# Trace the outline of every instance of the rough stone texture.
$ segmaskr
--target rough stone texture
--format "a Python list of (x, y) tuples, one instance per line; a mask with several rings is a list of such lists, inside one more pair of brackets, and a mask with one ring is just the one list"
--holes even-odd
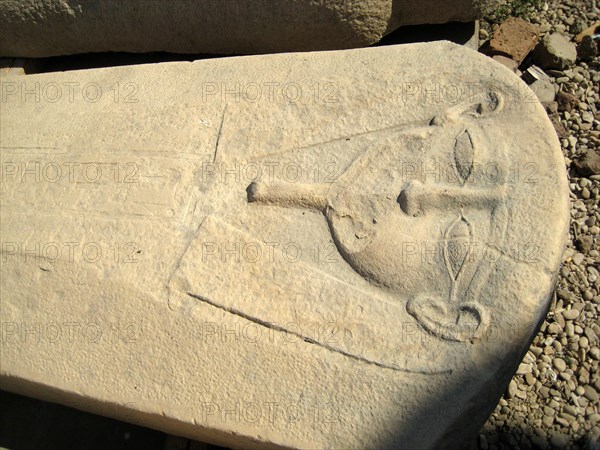
[(570, 113), (573, 109), (577, 107), (579, 100), (576, 96), (567, 92), (561, 91), (557, 94), (558, 110), (562, 112), (566, 111)]
[(512, 58), (519, 66), (528, 54), (534, 49), (538, 42), (539, 38), (539, 31), (538, 27), (520, 18), (510, 17), (495, 29), (490, 44), (490, 50), (491, 54), (505, 55)]
[(577, 170), (581, 175), (585, 176), (596, 175), (600, 175), (600, 151), (588, 150), (581, 159), (575, 161), (575, 166)]
[(559, 69), (563, 69), (567, 68), (575, 63), (577, 56), (577, 51), (575, 45), (566, 37), (559, 33), (552, 33), (545, 36), (535, 49), (534, 54), (534, 60), (541, 68)]
[(577, 55), (581, 60), (590, 62), (594, 60), (598, 55), (598, 46), (595, 40), (590, 36), (584, 36), (581, 42), (577, 47)]
[(67, 2), (62, 0), (5, 0), (0, 3), (0, 22), (2, 26), (2, 38), (0, 42), (0, 56), (40, 57), (80, 53), (115, 51), (138, 52), (166, 51), (176, 53), (243, 54), (352, 48), (366, 46), (376, 42), (399, 26), (456, 21), (466, 22), (479, 18), (496, 7), (502, 0), (373, 0), (366, 2), (362, 0), (268, 0), (256, 2), (241, 0), (75, 0)]
[(566, 137), (567, 136), (567, 132), (565, 128), (562, 124), (559, 116), (555, 113), (550, 113), (549, 117), (555, 129), (557, 136), (561, 139)]
[[(1, 198), (3, 347), (2, 388), (92, 411), (111, 409), (111, 415), (176, 434), (233, 447), (464, 448), (485, 421), (508, 384), (546, 311), (563, 249), (568, 221), (568, 194), (559, 142), (545, 113), (532, 91), (506, 68), (475, 52), (446, 42), (360, 50), (238, 58), (26, 76), (23, 82), (3, 78), (4, 103), (0, 118), (3, 176)], [(66, 89), (63, 97), (57, 99), (56, 84)]]
[(547, 81), (540, 79), (531, 84), (530, 87), (534, 92), (542, 104), (546, 105), (553, 102), (555, 98), (555, 89), (553, 84)]

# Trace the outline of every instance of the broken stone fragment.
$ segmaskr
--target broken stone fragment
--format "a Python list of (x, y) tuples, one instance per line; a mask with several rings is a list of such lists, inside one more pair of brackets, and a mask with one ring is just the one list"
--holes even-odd
[(535, 93), (541, 103), (544, 105), (554, 102), (555, 96), (555, 89), (554, 84), (548, 81), (540, 79), (541, 80), (537, 80), (529, 86)]
[(575, 63), (577, 56), (577, 51), (575, 45), (571, 42), (563, 35), (559, 33), (552, 33), (545, 35), (541, 42), (537, 46), (533, 54), (535, 63), (543, 69), (564, 69), (570, 67)]
[(2, 250), (0, 277), (3, 336), (0, 375), (1, 388), (94, 412), (110, 411), (113, 416), (175, 434), (232, 448), (467, 448), (506, 389), (549, 306), (568, 231), (569, 192), (560, 145), (542, 105), (523, 81), (484, 55), (445, 41), (354, 50), (214, 59), (192, 62), (131, 66), (0, 78), (5, 96), (0, 120), (3, 179), (0, 195)]
[(525, 58), (535, 47), (539, 40), (539, 30), (537, 26), (526, 21), (520, 18), (511, 17), (495, 28), (489, 44), (489, 50), (491, 55), (501, 55), (509, 57), (515, 61), (518, 67), (522, 63)]
[[(577, 47), (577, 53), (580, 60), (589, 62), (598, 56), (598, 45), (595, 39), (591, 36), (584, 36), (582, 40)], [(600, 34), (597, 39), (600, 41)]]
[(555, 101), (556, 91), (555, 86), (552, 82), (552, 80), (543, 70), (533, 64), (524, 72), (523, 77), (530, 84), (530, 88), (534, 91), (539, 100), (550, 114), (557, 112), (557, 105)]
[(558, 105), (556, 101), (552, 101), (554, 102), (547, 103), (543, 105), (546, 111), (549, 115), (554, 114), (558, 112)]
[(567, 137), (568, 133), (566, 129), (562, 123), (561, 118), (558, 113), (550, 113), (549, 117), (558, 137), (562, 139)]
[(534, 65), (529, 66), (523, 75), (524, 80), (529, 83), (533, 83), (538, 80), (543, 80), (548, 82), (552, 82), (551, 77), (546, 74), (542, 69)]
[(600, 175), (600, 154), (597, 150), (589, 149), (584, 154), (579, 160), (574, 161), (575, 168), (579, 174), (583, 176)]
[(576, 239), (576, 243), (579, 250), (585, 253), (589, 252), (592, 248), (593, 244), (593, 237), (588, 235), (582, 235), (584, 236), (580, 236)]
[(556, 97), (558, 105), (558, 110), (562, 112), (562, 111), (571, 112), (575, 108), (576, 108), (579, 103), (579, 98), (573, 94), (563, 91), (558, 92)]

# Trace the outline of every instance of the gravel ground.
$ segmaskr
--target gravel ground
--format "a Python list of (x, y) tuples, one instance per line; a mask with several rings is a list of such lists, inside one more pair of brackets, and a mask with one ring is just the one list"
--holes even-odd
[[(561, 141), (570, 186), (571, 212), (570, 241), (564, 255), (556, 292), (548, 315), (502, 399), (480, 433), (478, 444), (480, 449), (526, 448), (543, 448), (600, 449), (600, 373), (599, 369), (600, 351), (599, 345), (600, 327), (600, 257), (600, 174), (589, 174), (584, 177), (577, 161), (586, 153), (600, 149), (600, 87), (599, 58), (586, 63), (578, 60), (576, 65), (562, 71), (546, 71), (560, 91), (574, 94), (577, 98), (571, 111), (559, 110), (558, 115), (566, 131)], [(572, 39), (600, 17), (594, 1), (564, 1), (550, 0), (527, 19), (539, 26), (542, 35), (556, 31)], [(481, 44), (491, 35), (490, 23), (483, 22), (480, 37)], [(529, 57), (519, 69), (524, 70), (532, 63)], [(549, 221), (553, 216), (549, 210)]]

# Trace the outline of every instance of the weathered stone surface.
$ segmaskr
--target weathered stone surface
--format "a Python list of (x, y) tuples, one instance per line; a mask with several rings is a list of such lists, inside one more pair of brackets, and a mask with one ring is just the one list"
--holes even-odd
[(598, 175), (600, 174), (600, 152), (591, 149), (584, 153), (581, 159), (577, 160), (574, 164), (578, 172), (583, 176)]
[(512, 58), (501, 55), (495, 55), (491, 58), (495, 61), (503, 65), (513, 72), (515, 74), (518, 69), (518, 64)]
[(555, 98), (555, 89), (553, 84), (545, 80), (540, 79), (531, 84), (530, 87), (534, 92), (542, 104), (546, 105), (553, 102)]
[(538, 42), (539, 38), (539, 30), (537, 26), (526, 21), (520, 18), (510, 17), (495, 29), (491, 40), (489, 49), (492, 54), (496, 54), (508, 56), (520, 65), (528, 54), (534, 49)]
[(560, 91), (556, 96), (558, 104), (558, 110), (562, 112), (563, 111), (571, 112), (578, 105), (579, 101), (578, 97), (568, 92)]
[(563, 69), (567, 68), (575, 63), (577, 56), (577, 51), (575, 45), (566, 37), (559, 33), (552, 33), (544, 36), (542, 40), (537, 46), (533, 54), (536, 64), (543, 68)]
[(547, 309), (569, 222), (568, 194), (560, 146), (544, 110), (531, 90), (506, 68), (477, 53), (447, 42), (335, 52), (262, 56), (34, 75), (2, 80), (1, 148), (3, 181), (1, 190), (2, 388), (92, 411), (110, 411), (111, 415), (180, 435), (238, 448), (266, 447), (337, 448), (464, 448), (497, 404)]
[(69, 0), (5, 0), (0, 3), (0, 22), (2, 26), (2, 38), (0, 42), (0, 56), (38, 57), (93, 52), (119, 51), (134, 52), (164, 51), (178, 53), (243, 54), (338, 49), (368, 46), (378, 41), (386, 34), (403, 25), (444, 23), (452, 21), (467, 22), (481, 17), (495, 8), (502, 0), (370, 0), (272, 0), (253, 2), (242, 0)]
[(562, 138), (566, 138), (568, 135), (567, 131), (561, 121), (561, 119), (558, 113), (554, 112), (555, 113), (549, 113), (549, 117), (555, 129), (557, 136), (562, 139)]
[(589, 36), (584, 36), (581, 42), (577, 47), (577, 54), (579, 58), (583, 61), (591, 61), (598, 56), (598, 46), (596, 42), (593, 37)]

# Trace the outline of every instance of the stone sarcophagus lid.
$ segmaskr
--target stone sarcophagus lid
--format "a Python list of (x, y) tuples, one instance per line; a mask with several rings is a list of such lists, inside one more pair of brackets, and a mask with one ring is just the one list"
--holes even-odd
[(568, 194), (560, 147), (551, 124), (534, 94), (506, 68), (479, 54), (446, 42), (372, 49), (249, 57), (2, 78), (1, 150), (2, 266), (2, 388), (92, 411), (110, 411), (113, 416), (188, 437), (238, 448), (458, 448), (474, 436), (494, 407), (546, 313), (565, 240), (568, 221)]

